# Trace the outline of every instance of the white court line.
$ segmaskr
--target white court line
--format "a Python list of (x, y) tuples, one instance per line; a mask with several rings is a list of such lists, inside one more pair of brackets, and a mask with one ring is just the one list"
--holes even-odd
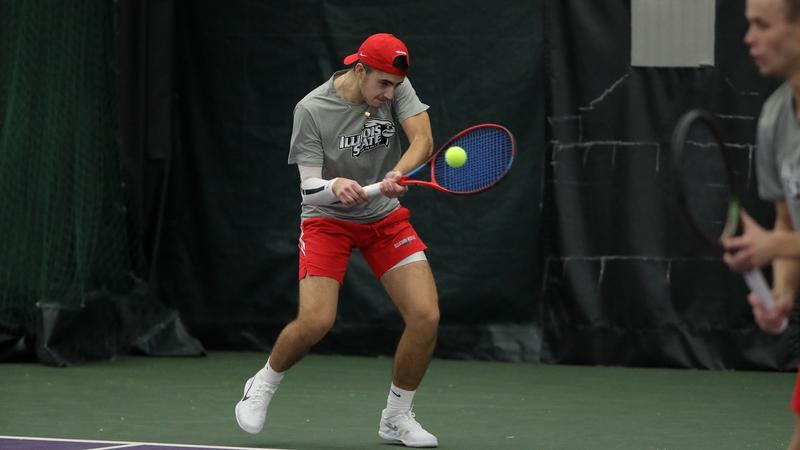
[[(60, 442), (91, 443), (110, 444), (116, 444), (116, 446), (105, 448), (121, 448), (140, 445), (163, 446), (183, 448), (198, 448), (209, 449), (232, 450), (289, 450), (285, 449), (260, 447), (244, 447), (222, 446), (216, 446), (192, 444), (180, 444), (149, 442), (129, 442), (123, 441), (101, 440), (64, 439), (21, 436), (14, 436), (0, 435), (0, 439), (25, 440)], [(89, 450), (102, 450), (100, 449), (86, 449)]]
[(121, 445), (116, 445), (108, 447), (93, 448), (89, 449), (83, 449), (86, 450), (108, 450), (124, 448), (128, 448), (137, 446), (140, 444), (125, 444)]

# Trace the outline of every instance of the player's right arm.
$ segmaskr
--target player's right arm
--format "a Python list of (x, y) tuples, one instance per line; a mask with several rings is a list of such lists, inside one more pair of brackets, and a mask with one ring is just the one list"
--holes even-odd
[(301, 183), (301, 195), (304, 204), (313, 205), (328, 205), (338, 202), (349, 205), (368, 200), (368, 196), (361, 186), (354, 180), (343, 178), (324, 179), (322, 173), (324, 158), (323, 144), (319, 130), (310, 111), (299, 103), (294, 110), (292, 135), (290, 141), (289, 163), (298, 165)]
[(322, 168), (298, 165), (300, 174), (301, 184), (301, 196), (304, 204), (313, 205), (329, 205), (338, 202), (349, 205), (368, 200), (368, 196), (362, 187), (354, 180), (338, 177), (330, 180), (322, 179)]

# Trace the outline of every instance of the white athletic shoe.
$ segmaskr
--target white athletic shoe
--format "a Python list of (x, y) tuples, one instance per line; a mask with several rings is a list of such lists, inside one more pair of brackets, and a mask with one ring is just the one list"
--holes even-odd
[(382, 413), (378, 434), (381, 438), (392, 441), (398, 441), (408, 447), (438, 447), (438, 439), (433, 435), (424, 429), (416, 420), (414, 412), (410, 410), (387, 417), (387, 412), (385, 408)]
[(268, 383), (257, 380), (255, 376), (248, 379), (244, 387), (244, 394), (241, 400), (237, 404), (235, 408), (235, 414), (237, 422), (241, 429), (249, 433), (254, 434), (260, 432), (264, 425), (269, 404), (277, 388), (277, 387)]

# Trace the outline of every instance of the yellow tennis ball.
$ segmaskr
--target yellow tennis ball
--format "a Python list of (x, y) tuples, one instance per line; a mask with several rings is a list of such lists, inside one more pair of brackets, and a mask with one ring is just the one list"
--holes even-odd
[(463, 166), (467, 160), (467, 154), (465, 150), (461, 147), (457, 146), (453, 146), (448, 148), (445, 152), (445, 160), (450, 167), (457, 168)]

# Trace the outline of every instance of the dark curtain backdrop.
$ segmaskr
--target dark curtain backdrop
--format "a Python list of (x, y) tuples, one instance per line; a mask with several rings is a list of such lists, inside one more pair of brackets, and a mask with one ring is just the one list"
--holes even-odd
[(174, 31), (173, 2), (22, 1), (0, 1), (0, 190), (4, 199), (0, 224), (0, 361), (37, 360), (49, 365), (62, 366), (133, 352), (149, 355), (202, 355), (205, 349), (186, 329), (178, 311), (157, 298), (150, 275), (158, 232), (160, 192), (168, 170), (164, 163), (173, 148), (170, 100), (176, 84), (171, 77), (175, 53), (164, 43)]
[[(729, 141), (752, 147), (755, 122), (761, 104), (776, 83), (758, 76), (741, 41), (745, 28), (742, 0), (717, 1), (716, 66), (697, 68), (635, 68), (630, 65), (630, 2), (545, 1), (529, 2), (412, 2), (298, 1), (281, 4), (243, 0), (180, 2), (162, 0), (128, 8), (128, 13), (150, 18), (131, 30), (137, 72), (121, 75), (132, 108), (123, 131), (130, 177), (131, 226), (140, 245), (133, 252), (138, 275), (166, 306), (178, 309), (190, 332), (209, 348), (269, 350), (279, 329), (294, 316), (297, 298), (298, 178), (295, 167), (286, 165), (293, 106), (303, 95), (326, 80), (369, 33), (388, 31), (400, 36), (411, 47), (411, 78), (423, 102), (429, 103), (435, 138), (440, 143), (464, 127), (485, 121), (503, 124), (516, 134), (520, 154), (509, 178), (484, 196), (458, 198), (424, 190), (412, 191), (403, 202), (412, 210), (412, 221), (427, 243), (441, 298), (442, 320), (437, 356), (562, 363), (719, 368), (792, 368), (791, 333), (775, 338), (756, 330), (745, 299), (746, 287), (690, 230), (675, 204), (670, 172), (668, 138), (679, 115), (689, 108), (704, 107), (721, 117)], [(354, 354), (391, 354), (401, 330), (400, 318), (357, 252), (342, 289), (337, 324), (314, 351)], [(771, 206), (758, 200), (752, 183), (744, 198), (745, 207), (764, 224), (772, 223)], [(749, 158), (741, 158), (739, 170), (753, 170)]]
[[(140, 24), (137, 53), (143, 72), (124, 76), (141, 105), (126, 122), (132, 126), (128, 162), (133, 166), (132, 219), (144, 243), (138, 254), (139, 272), (167, 305), (177, 307), (194, 335), (209, 348), (269, 350), (279, 329), (295, 316), (297, 297), (297, 242), (299, 231), (299, 180), (296, 167), (286, 165), (294, 103), (342, 67), (341, 58), (355, 51), (365, 37), (376, 32), (392, 32), (406, 42), (411, 52), (411, 78), (421, 99), (429, 105), (436, 142), (441, 143), (465, 127), (484, 122), (502, 123), (516, 135), (520, 153), (510, 176), (494, 190), (479, 196), (458, 198), (422, 189), (412, 191), (402, 202), (412, 210), (412, 222), (430, 248), (428, 255), (438, 284), (442, 314), (438, 356), (538, 361), (541, 342), (537, 311), (541, 289), (540, 220), (544, 151), (541, 2), (493, 4), (478, 1), (418, 2), (295, 1), (281, 2), (238, 1), (148, 2), (149, 22)], [(359, 354), (391, 354), (402, 329), (400, 317), (356, 251), (342, 290), (336, 326), (314, 351)]]
[[(746, 286), (689, 227), (676, 202), (669, 165), (669, 137), (681, 113), (693, 108), (705, 108), (720, 118), (727, 140), (741, 152), (735, 171), (751, 174), (755, 127), (761, 104), (776, 84), (759, 76), (742, 40), (746, 29), (743, 0), (725, 0), (716, 2), (715, 67), (685, 68), (632, 67), (630, 61), (630, 1), (591, 2), (571, 0), (547, 2), (546, 23), (547, 70), (549, 83), (547, 178), (545, 193), (546, 267), (543, 312), (544, 343), (543, 360), (565, 363), (722, 368), (793, 368), (793, 358), (788, 345), (795, 330), (775, 338), (756, 329), (746, 301)], [(745, 208), (764, 225), (772, 226), (772, 205), (758, 200), (754, 178), (750, 177), (743, 198)]]

